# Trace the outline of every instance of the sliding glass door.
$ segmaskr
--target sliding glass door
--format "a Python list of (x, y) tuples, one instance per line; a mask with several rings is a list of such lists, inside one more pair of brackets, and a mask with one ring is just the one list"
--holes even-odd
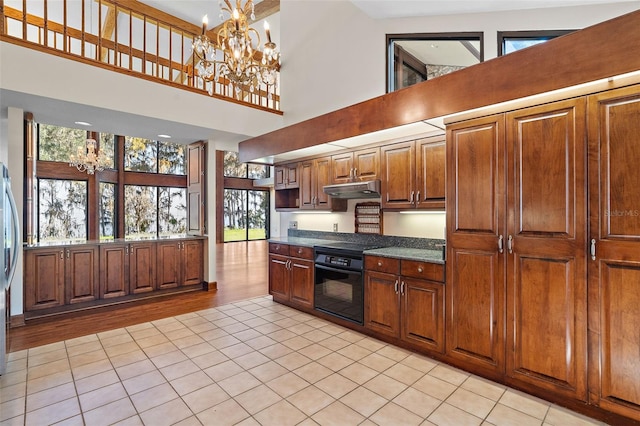
[(269, 192), (267, 191), (236, 189), (224, 189), (224, 242), (256, 240), (266, 239), (268, 235), (269, 211)]

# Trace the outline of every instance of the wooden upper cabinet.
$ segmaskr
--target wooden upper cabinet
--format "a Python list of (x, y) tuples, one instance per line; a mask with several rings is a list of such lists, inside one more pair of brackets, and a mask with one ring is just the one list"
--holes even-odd
[(331, 158), (332, 183), (336, 184), (357, 181), (366, 181), (380, 178), (380, 149), (375, 147), (334, 155)]
[(417, 177), (416, 190), (417, 188), (416, 198), (417, 208), (445, 208), (445, 170), (446, 166), (445, 157), (446, 150), (444, 138), (439, 138), (435, 140), (429, 139), (420, 140), (416, 142), (416, 165)]
[(291, 163), (293, 164), (279, 165), (274, 167), (274, 190), (282, 189), (299, 188), (299, 169), (297, 163)]
[(382, 192), (382, 207), (389, 209), (445, 209), (445, 139), (443, 135), (419, 140), (386, 145), (381, 148)]
[(415, 181), (416, 177), (415, 168), (415, 143), (412, 141), (388, 145), (381, 147), (381, 192), (382, 201), (381, 203), (383, 208), (411, 209), (415, 207)]
[(588, 103), (589, 149), (590, 238), (595, 250), (594, 257), (589, 259), (589, 305), (590, 337), (594, 343), (590, 345), (589, 357), (591, 361), (589, 378), (591, 402), (613, 412), (640, 420), (640, 359), (638, 355), (640, 314), (640, 196), (637, 186), (640, 181), (640, 151), (638, 143), (640, 132), (640, 86), (636, 85), (591, 96)]
[(343, 199), (333, 199), (323, 191), (323, 187), (331, 183), (331, 157), (322, 157), (301, 162), (299, 169), (300, 173), (299, 194), (300, 209), (315, 210), (346, 211), (347, 205), (347, 200)]

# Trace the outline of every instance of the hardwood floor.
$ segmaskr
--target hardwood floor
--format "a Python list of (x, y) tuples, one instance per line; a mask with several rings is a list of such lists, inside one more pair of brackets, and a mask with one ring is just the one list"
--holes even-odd
[(10, 329), (10, 353), (29, 348), (86, 335), (191, 312), (226, 304), (236, 301), (266, 295), (268, 291), (268, 246), (266, 241), (253, 241), (218, 244), (216, 251), (216, 272), (217, 290), (194, 292), (176, 295), (165, 296), (118, 305), (98, 308), (88, 311), (59, 315), (55, 317), (30, 321), (24, 326)]

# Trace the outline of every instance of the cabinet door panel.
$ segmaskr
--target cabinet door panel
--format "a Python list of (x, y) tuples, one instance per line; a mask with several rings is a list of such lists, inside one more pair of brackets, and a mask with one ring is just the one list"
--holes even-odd
[(509, 318), (509, 324), (513, 329), (510, 335), (513, 356), (508, 359), (508, 369), (511, 376), (552, 390), (565, 389), (570, 393), (578, 393), (585, 398), (584, 390), (586, 367), (583, 357), (575, 348), (586, 350), (584, 338), (586, 331), (584, 327), (585, 313), (577, 311), (583, 308), (581, 295), (576, 292), (584, 288), (576, 282), (575, 260), (554, 258), (546, 259), (521, 256), (517, 256), (516, 261), (515, 282), (509, 299), (513, 310)]
[(100, 298), (105, 298), (120, 297), (128, 294), (128, 280), (129, 276), (128, 253), (128, 245), (119, 245), (115, 246), (100, 246)]
[(314, 300), (314, 284), (313, 280), (314, 272), (314, 262), (300, 259), (292, 258), (291, 260), (290, 289), (290, 300), (292, 301), (310, 308), (313, 308)]
[(156, 289), (156, 243), (134, 243), (130, 245), (130, 256), (129, 260), (130, 272), (129, 278), (130, 292), (134, 294), (152, 291)]
[(177, 242), (171, 243), (157, 243), (157, 264), (156, 268), (157, 278), (157, 285), (159, 289), (178, 287), (180, 283), (181, 264), (183, 258)]
[(455, 267), (452, 272), (451, 281), (447, 276), (447, 304), (449, 311), (447, 315), (447, 335), (446, 339), (447, 353), (451, 356), (496, 372), (504, 372), (504, 306), (503, 302), (504, 292), (504, 278), (503, 265), (497, 252), (462, 249), (454, 249), (450, 258)]
[(640, 334), (637, 329), (640, 322), (640, 262), (601, 261), (599, 262), (602, 273), (600, 311), (601, 325), (600, 362), (602, 370), (601, 374), (600, 405), (635, 418), (640, 418), (640, 357), (637, 352), (640, 347)]
[(320, 209), (331, 209), (332, 200), (330, 196), (323, 191), (323, 187), (330, 184), (331, 180), (331, 160), (329, 156), (324, 158), (316, 159), (314, 167), (315, 169), (314, 189), (316, 200), (315, 208)]
[(98, 247), (74, 248), (66, 249), (67, 253), (66, 273), (67, 303), (75, 303), (91, 301), (98, 299), (98, 283), (99, 279), (98, 268)]
[(595, 95), (589, 97), (589, 152), (590, 234), (596, 250), (594, 259), (589, 260), (589, 309), (590, 351), (589, 380), (592, 402), (606, 409), (635, 419), (640, 420), (640, 335), (637, 328), (640, 322), (640, 198), (637, 184), (640, 180), (638, 137), (640, 133), (640, 86), (632, 86)]
[(416, 202), (418, 208), (445, 208), (445, 152), (446, 152), (444, 140), (437, 141), (429, 140), (417, 141), (416, 156), (417, 185)]
[(64, 250), (60, 249), (46, 250), (25, 250), (25, 310), (28, 311), (53, 307), (65, 304), (64, 285)]
[(332, 176), (332, 182), (336, 184), (350, 182), (352, 177), (353, 159), (353, 153), (347, 153), (332, 156), (331, 164)]
[(182, 285), (191, 285), (202, 284), (203, 280), (203, 242), (200, 240), (183, 241), (183, 252)]
[(289, 275), (288, 264), (289, 258), (284, 256), (271, 254), (269, 256), (269, 293), (275, 298), (279, 298), (285, 300), (289, 300)]
[(381, 147), (381, 158), (382, 180), (381, 184), (382, 208), (414, 208), (415, 186), (415, 146), (414, 142), (406, 142)]
[(378, 179), (380, 176), (380, 148), (373, 148), (371, 149), (365, 149), (353, 152), (353, 165), (355, 174), (358, 180), (364, 181)]
[(372, 330), (396, 337), (400, 337), (400, 322), (399, 281), (398, 276), (376, 272), (365, 272), (365, 313), (364, 325)]
[(315, 182), (314, 180), (315, 176), (313, 172), (313, 164), (313, 161), (303, 162), (300, 166), (300, 189), (299, 193), (300, 195), (300, 209), (315, 209), (315, 196), (314, 192)]
[[(508, 155), (508, 174), (514, 181), (508, 185), (509, 226), (508, 235), (513, 237), (507, 268), (507, 322), (508, 342), (507, 374), (511, 377), (575, 398), (586, 400), (587, 305), (586, 294), (586, 98), (579, 98), (507, 113)], [(540, 355), (540, 342), (545, 349), (544, 356)]]
[(451, 216), (453, 220), (450, 228), (454, 235), (459, 232), (492, 234), (497, 238), (503, 219), (500, 215), (504, 208), (504, 141), (503, 116), (493, 116), (454, 126), (447, 129), (448, 150), (447, 155), (449, 166), (448, 198), (453, 209)]
[(444, 352), (444, 288), (442, 284), (419, 280), (403, 278), (402, 286), (404, 291), (401, 322), (402, 326), (402, 338), (429, 350)]

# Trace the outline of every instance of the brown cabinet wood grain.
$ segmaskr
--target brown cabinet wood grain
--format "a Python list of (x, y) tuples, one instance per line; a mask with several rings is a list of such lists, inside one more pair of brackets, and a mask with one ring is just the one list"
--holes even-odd
[(605, 409), (640, 421), (640, 335), (638, 331), (640, 320), (640, 193), (637, 186), (640, 181), (640, 152), (638, 141), (640, 130), (640, 86), (632, 86), (589, 97), (588, 105), (589, 127), (589, 186), (590, 202), (589, 245), (593, 255), (588, 259), (589, 283), (589, 373), (591, 402)]
[(66, 303), (69, 304), (92, 301), (99, 299), (98, 283), (99, 285), (99, 248), (95, 245), (66, 248), (65, 277)]
[(25, 251), (25, 310), (29, 311), (61, 306), (65, 304), (65, 289), (64, 291), (65, 278), (64, 267), (65, 269), (64, 248), (44, 248)]
[(497, 376), (504, 374), (509, 383), (532, 385), (559, 395), (586, 400), (586, 270), (585, 257), (586, 237), (585, 98), (579, 98), (468, 121), (448, 127), (449, 194), (447, 277), (447, 353), (452, 357), (476, 365)]
[(192, 240), (188, 241), (157, 242), (157, 262), (156, 266), (157, 286), (160, 289), (171, 288), (202, 283), (203, 255), (203, 249), (201, 240)]
[[(444, 352), (444, 298), (445, 292), (443, 283), (422, 279), (418, 279), (396, 274), (400, 270), (412, 271), (417, 262), (376, 256), (365, 256), (365, 305), (364, 326), (376, 332), (402, 339), (426, 350), (439, 353)], [(435, 276), (443, 276), (444, 265), (432, 264)], [(436, 272), (439, 268), (442, 272)]]
[(446, 149), (443, 135), (418, 140), (387, 145), (381, 147), (381, 177), (382, 207), (386, 209), (408, 210), (413, 209), (443, 209), (445, 205), (445, 155)]
[(274, 167), (274, 189), (278, 190), (281, 189), (299, 188), (299, 171), (297, 162), (292, 164), (280, 165)]
[(132, 294), (151, 292), (156, 289), (156, 263), (157, 251), (155, 242), (138, 242), (129, 244), (129, 289)]
[(322, 157), (306, 161), (300, 162), (300, 209), (313, 210), (346, 211), (347, 205), (347, 200), (343, 199), (334, 199), (323, 192), (323, 187), (331, 183), (331, 157)]
[(100, 279), (99, 290), (100, 298), (105, 299), (126, 296), (129, 292), (129, 244), (114, 244), (112, 245), (104, 245), (100, 246)]
[(364, 181), (378, 179), (380, 176), (380, 150), (377, 146), (373, 148), (363, 149), (350, 152), (333, 155), (331, 159), (332, 183), (337, 184), (355, 181)]
[(292, 302), (297, 305), (309, 308), (313, 308), (314, 300), (314, 273), (313, 248), (276, 243), (269, 243), (269, 291), (276, 301)]

